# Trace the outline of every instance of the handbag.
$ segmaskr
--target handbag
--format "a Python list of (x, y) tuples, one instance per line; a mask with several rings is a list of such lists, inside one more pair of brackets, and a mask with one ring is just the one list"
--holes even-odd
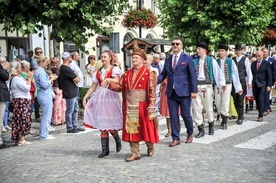
[[(12, 100), (9, 104), (8, 108), (9, 112), (13, 113), (14, 108)], [(15, 76), (11, 77), (9, 84), (9, 89), (11, 89), (11, 83), (13, 79)]]
[(13, 103), (14, 102), (10, 102), (8, 106), (8, 108), (9, 112), (13, 113), (13, 108), (14, 110)]

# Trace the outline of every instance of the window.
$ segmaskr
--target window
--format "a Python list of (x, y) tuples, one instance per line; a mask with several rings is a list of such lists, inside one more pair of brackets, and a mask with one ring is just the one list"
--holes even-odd
[(76, 51), (76, 45), (74, 43), (67, 41), (65, 41), (63, 45), (64, 52), (69, 52), (70, 53)]

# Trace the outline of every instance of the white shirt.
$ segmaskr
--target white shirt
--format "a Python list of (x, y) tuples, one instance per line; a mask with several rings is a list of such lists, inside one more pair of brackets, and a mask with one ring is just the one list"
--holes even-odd
[[(250, 84), (252, 84), (252, 80), (253, 78), (251, 70), (250, 63), (248, 58), (246, 58), (245, 61), (246, 75), (247, 73), (248, 84), (252, 85)], [(240, 61), (243, 56), (241, 55), (242, 56), (237, 57), (239, 56), (236, 57), (237, 63)]]
[(84, 87), (84, 76), (79, 66), (78, 65), (77, 61), (73, 60), (72, 61), (69, 65), (69, 66), (73, 71), (77, 73), (79, 78), (80, 78), (80, 82), (76, 85), (79, 87)]
[[(151, 66), (150, 70), (155, 72), (157, 77), (158, 77), (159, 73), (158, 69)], [(160, 92), (160, 88), (161, 84), (160, 83), (156, 85), (156, 92), (154, 93), (158, 94)]]
[[(177, 65), (179, 58), (181, 54), (181, 52), (177, 54), (176, 62), (176, 66)], [(172, 61), (172, 68), (174, 64), (175, 54), (173, 54)]]
[(12, 98), (24, 98), (31, 99), (31, 96), (30, 91), (31, 85), (27, 85), (27, 81), (21, 76), (15, 76), (11, 81), (11, 86), (10, 90), (12, 94)]
[[(240, 82), (238, 73), (238, 69), (234, 61), (231, 58), (232, 62), (232, 75), (233, 83), (235, 90), (236, 94), (237, 93), (242, 90), (242, 87)], [(225, 78), (225, 67), (224, 69), (225, 63), (225, 59), (220, 59), (221, 63), (221, 67), (220, 68), (223, 75)]]
[[(220, 89), (221, 87), (226, 85), (225, 77), (222, 73), (218, 64), (216, 60), (213, 57), (212, 61), (213, 73), (216, 84)], [(205, 81), (205, 77), (204, 68), (205, 58), (203, 59), (199, 59), (199, 69), (198, 80), (201, 81)]]
[[(175, 56), (176, 54), (173, 54), (172, 61), (172, 69), (174, 66), (174, 62)], [(177, 54), (176, 63), (176, 65), (177, 65), (181, 52)], [(173, 89), (175, 89), (174, 84), (173, 82)]]
[[(114, 66), (112, 70), (112, 78), (114, 78), (118, 76), (120, 77), (122, 76), (122, 72), (120, 68), (116, 66)], [(101, 78), (103, 81), (106, 77), (106, 72), (110, 70), (109, 69), (105, 70), (107, 69), (104, 69), (104, 66), (101, 70)], [(94, 72), (92, 75), (92, 82), (96, 84), (98, 84), (99, 83), (97, 77), (97, 72)]]
[(162, 73), (163, 67), (164, 69), (165, 60), (161, 60), (159, 62), (159, 66)]

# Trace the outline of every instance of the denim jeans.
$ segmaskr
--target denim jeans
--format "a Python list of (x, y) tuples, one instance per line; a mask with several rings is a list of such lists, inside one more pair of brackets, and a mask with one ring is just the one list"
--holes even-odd
[(47, 138), (49, 133), (48, 128), (48, 127), (51, 122), (52, 112), (52, 108), (53, 102), (52, 104), (52, 99), (51, 95), (48, 95), (48, 96), (41, 92), (42, 93), (38, 93), (37, 99), (41, 108), (42, 112), (42, 117), (39, 132), (40, 138), (45, 139), (43, 138)]
[(78, 103), (78, 96), (73, 98), (67, 99), (66, 100), (66, 115), (65, 113), (66, 117), (66, 121), (67, 131), (75, 129), (77, 129), (79, 128), (77, 119), (78, 117), (78, 112), (79, 108)]
[(9, 109), (8, 108), (10, 102), (6, 102), (5, 113), (4, 114), (3, 125), (6, 126), (8, 125)]
[(6, 104), (5, 102), (0, 102), (0, 121), (1, 119), (0, 128), (0, 145), (4, 144), (3, 143), (2, 138), (2, 128), (3, 122), (2, 121), (4, 117), (4, 115)]

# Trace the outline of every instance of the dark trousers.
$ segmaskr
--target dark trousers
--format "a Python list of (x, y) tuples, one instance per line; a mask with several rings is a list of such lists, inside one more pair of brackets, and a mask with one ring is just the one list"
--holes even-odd
[(34, 105), (35, 113), (35, 117), (36, 119), (40, 118), (39, 108), (40, 108), (39, 102), (38, 101), (36, 96), (34, 99)]
[(266, 87), (262, 87), (260, 88), (256, 86), (254, 86), (253, 89), (253, 94), (256, 101), (256, 103), (258, 107), (258, 113), (259, 111), (258, 117), (263, 117), (263, 115), (265, 108), (265, 99)]
[(180, 133), (179, 116), (178, 112), (179, 110), (179, 105), (181, 110), (181, 115), (184, 121), (185, 127), (186, 127), (188, 136), (193, 134), (193, 120), (190, 112), (191, 108), (191, 98), (189, 97), (179, 97), (173, 89), (173, 91), (171, 97), (168, 97), (168, 104), (171, 122), (172, 135), (172, 139), (175, 140), (180, 140), (179, 133)]
[(267, 112), (270, 108), (271, 109), (270, 105), (270, 101), (269, 97), (270, 95), (270, 91), (266, 91), (265, 94), (265, 109), (263, 109)]
[(235, 93), (235, 89), (233, 85), (231, 94), (233, 98), (234, 104), (238, 114), (238, 119), (239, 119), (243, 120), (244, 100), (244, 98), (247, 92), (246, 81), (244, 80), (240, 80), (240, 82), (242, 86), (243, 91), (242, 95), (240, 95), (237, 93)]

